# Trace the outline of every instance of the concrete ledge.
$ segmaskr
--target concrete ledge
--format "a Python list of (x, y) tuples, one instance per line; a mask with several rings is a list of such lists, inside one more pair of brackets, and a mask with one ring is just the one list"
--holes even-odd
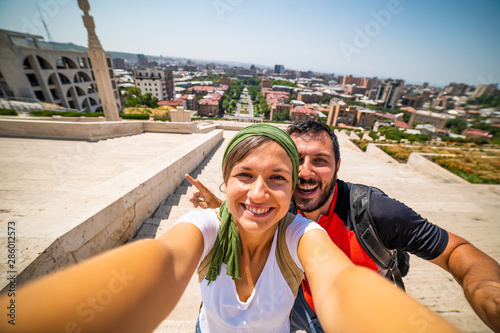
[(84, 140), (95, 141), (120, 136), (139, 134), (144, 131), (142, 122), (127, 122), (123, 121), (115, 122), (90, 122), (86, 123), (74, 122), (31, 120), (20, 120), (0, 119), (0, 135), (10, 137), (46, 138)]
[(106, 120), (103, 116), (96, 117), (87, 117), (83, 116), (77, 117), (71, 117), (53, 116), (49, 117), (29, 116), (18, 115), (20, 116), (0, 116), (0, 119), (18, 120), (39, 121), (52, 121), (75, 122), (105, 122)]
[[(218, 127), (215, 128), (220, 129), (234, 131), (238, 131), (248, 126), (255, 124), (256, 123), (248, 122), (226, 121), (217, 121), (213, 123)], [(286, 130), (290, 124), (270, 123), (269, 124), (277, 127), (285, 131), (287, 131)]]
[(388, 163), (394, 163), (399, 164), (399, 162), (397, 161), (382, 150), (375, 144), (371, 143), (369, 143), (367, 149), (365, 153), (366, 154)]
[(193, 122), (172, 122), (150, 121), (143, 121), (142, 123), (145, 132), (157, 132), (180, 133), (191, 133), (196, 132), (197, 127), (197, 123)]
[(0, 136), (13, 137), (44, 138), (83, 140), (94, 141), (122, 136), (139, 134), (145, 132), (182, 133), (186, 134), (191, 133), (207, 133), (219, 127), (211, 123), (189, 122), (134, 121), (129, 121), (107, 122), (103, 120), (89, 121), (79, 118), (68, 119), (61, 117), (54, 119), (32, 119), (28, 118), (14, 119), (0, 119)]
[[(21, 284), (56, 270), (78, 262), (126, 242), (136, 234), (144, 220), (151, 216), (164, 199), (174, 191), (184, 179), (184, 174), (192, 172), (221, 140), (224, 133), (220, 130), (215, 130), (188, 144), (181, 144), (174, 150), (164, 154), (141, 166), (124, 173), (82, 193), (79, 202), (73, 201), (59, 204), (72, 213), (69, 218), (61, 220), (59, 211), (54, 209), (28, 219), (20, 227), (19, 234), (23, 237), (18, 239), (19, 257), (25, 260), (16, 264), (18, 275), (17, 283)], [(7, 280), (2, 278), (0, 288), (6, 287)], [(32, 246), (34, 237), (37, 239), (36, 246)], [(28, 227), (36, 225), (35, 229)]]
[(342, 131), (336, 131), (335, 133), (339, 142), (339, 144), (342, 144), (343, 148), (347, 148), (358, 152), (363, 152), (352, 140), (352, 139), (349, 135)]
[(209, 123), (197, 123), (198, 127), (197, 125), (196, 132), (199, 133), (207, 133), (218, 128), (218, 126), (212, 122), (207, 122)]
[(425, 156), (439, 156), (439, 154), (430, 154), (418, 153), (412, 152), (409, 158), (407, 164), (412, 167), (417, 171), (428, 175), (432, 177), (437, 178), (447, 183), (470, 184), (468, 181), (443, 168), (442, 167), (426, 158)]

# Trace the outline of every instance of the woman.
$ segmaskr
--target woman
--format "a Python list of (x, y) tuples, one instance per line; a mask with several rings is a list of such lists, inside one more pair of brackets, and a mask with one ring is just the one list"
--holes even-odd
[[(175, 306), (197, 266), (203, 280), (200, 287), (203, 301), (198, 328), (203, 332), (225, 332), (238, 331), (261, 332), (287, 332), (289, 328), (289, 315), (294, 301), (295, 287), (278, 262), (276, 249), (284, 243), (295, 265), (303, 269), (309, 279), (318, 315), (325, 331), (348, 332), (422, 332), (426, 331), (457, 332), (450, 325), (373, 272), (354, 265), (331, 241), (327, 234), (315, 223), (300, 217), (290, 218), (287, 213), (298, 173), (298, 152), (292, 140), (282, 131), (273, 126), (259, 124), (250, 126), (239, 132), (228, 144), (223, 161), (223, 176), (226, 189), (226, 202), (222, 205), (219, 216), (212, 210), (200, 210), (186, 214), (166, 233), (157, 240), (142, 240), (116, 249), (68, 269), (28, 285), (20, 290), (16, 302), (23, 307), (15, 328), (21, 331), (112, 332), (150, 332), (166, 317)], [(284, 241), (279, 241), (277, 236), (286, 219), (290, 223), (284, 232)], [(4, 319), (0, 324), (1, 331), (11, 328)], [(8, 305), (9, 300), (5, 294), (0, 301), (1, 306)]]

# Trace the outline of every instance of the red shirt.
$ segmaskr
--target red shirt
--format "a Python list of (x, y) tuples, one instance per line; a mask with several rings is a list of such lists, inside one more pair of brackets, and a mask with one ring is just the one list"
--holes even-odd
[[(336, 184), (334, 192), (334, 196), (328, 215), (321, 215), (317, 223), (325, 229), (332, 240), (352, 261), (354, 264), (370, 268), (377, 272), (378, 272), (378, 268), (375, 263), (363, 249), (356, 237), (355, 232), (347, 228), (344, 222), (334, 211), (338, 195), (338, 187)], [(315, 311), (310, 288), (306, 277), (304, 280), (302, 285), (305, 298), (311, 308)], [(299, 209), (298, 213), (304, 216), (304, 215)]]

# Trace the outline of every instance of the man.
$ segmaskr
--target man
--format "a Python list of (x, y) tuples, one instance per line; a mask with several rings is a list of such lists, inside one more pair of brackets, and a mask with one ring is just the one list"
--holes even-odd
[[(430, 261), (451, 273), (464, 290), (465, 296), (478, 316), (495, 332), (500, 331), (500, 267), (496, 261), (479, 250), (464, 239), (432, 224), (408, 207), (378, 191), (373, 191), (370, 198), (372, 218), (381, 239), (387, 248), (404, 250)], [(376, 264), (366, 253), (358, 242), (349, 222), (349, 196), (350, 184), (337, 179), (340, 163), (339, 145), (336, 136), (328, 126), (314, 121), (305, 121), (291, 125), (288, 129), (288, 133), (296, 144), (300, 155), (299, 181), (293, 196), (293, 201), (299, 213), (323, 226), (333, 240), (351, 259), (355, 263), (378, 271)], [(304, 330), (308, 332), (323, 332), (314, 311), (314, 305), (308, 283), (305, 278), (294, 305), (291, 323), (291, 331)], [(217, 208), (221, 201), (198, 182), (188, 178), (199, 190), (190, 201), (196, 206)]]

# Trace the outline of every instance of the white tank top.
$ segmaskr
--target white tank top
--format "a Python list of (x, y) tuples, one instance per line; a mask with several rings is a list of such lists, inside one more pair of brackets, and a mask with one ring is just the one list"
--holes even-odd
[[(269, 255), (252, 293), (246, 302), (240, 301), (235, 284), (231, 277), (226, 275), (226, 264), (222, 264), (220, 274), (214, 281), (203, 280), (200, 285), (200, 290), (203, 302), (199, 318), (201, 331), (205, 333), (212, 332), (289, 332), (289, 317), (295, 298), (288, 284), (281, 273), (276, 257), (277, 230), (276, 230)], [(195, 210), (181, 217), (177, 223), (188, 222), (197, 226), (202, 232), (204, 239), (204, 252), (199, 262), (209, 253), (212, 248), (219, 229), (219, 221), (215, 213), (210, 210)], [(286, 239), (290, 254), (298, 266), (302, 269), (297, 253), (298, 242), (303, 234), (309, 230), (316, 229), (322, 229), (318, 224), (298, 215), (287, 228)]]

